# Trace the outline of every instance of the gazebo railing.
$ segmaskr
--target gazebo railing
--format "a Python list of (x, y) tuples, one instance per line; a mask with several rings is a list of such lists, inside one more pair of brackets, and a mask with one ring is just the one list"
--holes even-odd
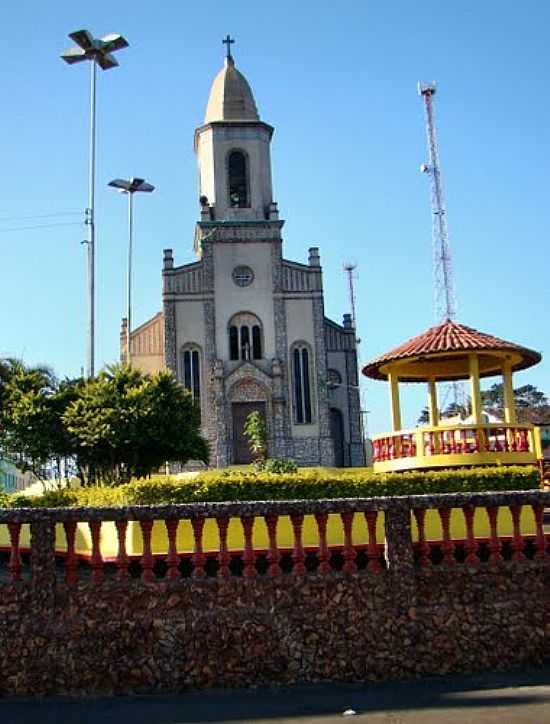
[[(462, 425), (427, 427), (420, 427), (413, 430), (406, 430), (374, 436), (373, 441), (373, 459), (375, 464), (405, 458), (434, 458), (438, 456), (472, 456), (489, 453), (513, 455), (517, 454), (518, 458), (533, 455), (533, 462), (536, 458), (535, 430), (532, 425), (496, 423), (489, 423), (478, 425)], [(466, 459), (463, 464), (468, 464)]]

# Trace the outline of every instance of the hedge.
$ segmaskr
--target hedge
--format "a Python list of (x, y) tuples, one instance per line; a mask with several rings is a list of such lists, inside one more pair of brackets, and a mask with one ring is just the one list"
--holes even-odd
[(115, 488), (100, 488), (96, 487), (54, 491), (35, 497), (29, 497), (19, 494), (0, 497), (0, 506), (19, 507), (91, 507), (180, 503), (207, 501), (250, 501), (345, 498), (445, 493), (450, 492), (518, 491), (536, 489), (540, 486), (539, 471), (533, 467), (514, 467), (510, 466), (400, 473), (378, 474), (350, 469), (340, 471), (317, 469), (285, 474), (272, 474), (250, 470), (226, 471), (209, 471), (189, 480), (177, 480), (168, 476), (135, 481)]

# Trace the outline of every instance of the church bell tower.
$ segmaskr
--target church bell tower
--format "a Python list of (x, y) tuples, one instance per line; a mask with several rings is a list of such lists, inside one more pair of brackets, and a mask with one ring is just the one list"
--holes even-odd
[(274, 221), (278, 219), (277, 206), (273, 201), (271, 169), (270, 144), (273, 133), (273, 127), (261, 121), (251, 89), (246, 79), (235, 66), (235, 62), (230, 52), (230, 43), (234, 41), (228, 36), (225, 41), (228, 47), (224, 65), (212, 83), (203, 125), (196, 130), (194, 144), (198, 161), (201, 222), (235, 222)]

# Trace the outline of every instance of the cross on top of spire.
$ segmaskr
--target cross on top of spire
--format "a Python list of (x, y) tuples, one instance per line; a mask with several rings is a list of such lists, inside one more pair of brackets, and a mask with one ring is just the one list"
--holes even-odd
[(227, 34), (226, 38), (222, 39), (222, 43), (227, 45), (226, 57), (231, 59), (231, 44), (235, 43), (235, 40), (231, 38), (229, 34)]

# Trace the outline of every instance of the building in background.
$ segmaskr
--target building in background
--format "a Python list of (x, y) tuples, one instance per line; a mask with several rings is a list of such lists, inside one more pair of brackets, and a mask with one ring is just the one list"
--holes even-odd
[(37, 480), (35, 478), (30, 472), (23, 473), (15, 467), (12, 463), (0, 458), (0, 492), (11, 493), (24, 490)]
[[(210, 440), (212, 465), (222, 466), (250, 462), (250, 454), (242, 426), (252, 410), (260, 410), (267, 423), (270, 457), (291, 457), (301, 465), (355, 466), (363, 464), (355, 329), (350, 314), (344, 314), (342, 325), (325, 317), (322, 270), (318, 248), (309, 248), (307, 264), (283, 258), (281, 218), (273, 196), (270, 148), (274, 128), (260, 119), (250, 86), (228, 53), (225, 64), (213, 81), (203, 124), (194, 132), (199, 174), (200, 220), (196, 223), (194, 245), (197, 261), (177, 266), (171, 249), (164, 250), (162, 311), (131, 332), (131, 362), (146, 372), (169, 367), (200, 404), (204, 434)], [(123, 320), (121, 358), (126, 359), (126, 328)]]

